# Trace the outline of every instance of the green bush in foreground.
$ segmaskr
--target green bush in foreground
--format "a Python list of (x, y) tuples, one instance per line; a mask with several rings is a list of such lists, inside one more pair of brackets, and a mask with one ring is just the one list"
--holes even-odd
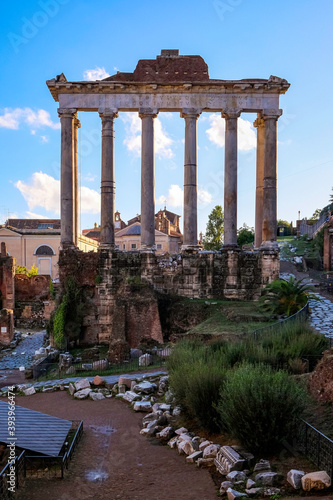
[(177, 401), (181, 406), (186, 417), (197, 422), (202, 427), (214, 432), (220, 430), (217, 423), (218, 415), (216, 407), (219, 397), (219, 392), (225, 378), (225, 370), (219, 356), (211, 356), (211, 352), (207, 350), (205, 346), (198, 343), (185, 342), (181, 342), (176, 347), (168, 363), (168, 368), (170, 376), (170, 385)]
[(295, 418), (301, 416), (307, 404), (307, 395), (304, 389), (284, 371), (273, 371), (271, 367), (260, 365), (255, 366), (246, 364), (228, 372), (220, 393), (220, 400), (217, 407), (220, 419), (221, 427), (240, 441), (243, 445), (253, 452), (265, 453), (274, 451), (280, 447), (282, 440), (292, 438), (292, 426)]

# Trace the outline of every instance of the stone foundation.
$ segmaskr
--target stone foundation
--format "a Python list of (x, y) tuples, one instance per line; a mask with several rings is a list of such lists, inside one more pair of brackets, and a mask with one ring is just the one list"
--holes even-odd
[[(223, 250), (219, 252), (186, 252), (180, 255), (166, 256), (158, 256), (152, 253), (132, 252), (113, 252), (102, 248), (98, 253), (86, 253), (73, 249), (61, 250), (59, 262), (61, 286), (63, 287), (67, 276), (73, 275), (83, 289), (86, 304), (81, 343), (87, 344), (104, 343), (114, 345), (114, 351), (123, 351), (124, 341), (130, 347), (136, 347), (139, 343), (151, 338), (159, 342), (163, 342), (156, 292), (168, 296), (178, 296), (191, 298), (257, 300), (264, 285), (279, 277), (279, 251), (270, 249), (248, 252), (237, 250)], [(115, 343), (119, 343), (119, 349), (115, 347)]]
[(13, 339), (14, 337), (14, 328), (13, 311), (8, 309), (2, 309), (0, 312), (0, 345), (9, 345)]
[(0, 309), (4, 308), (9, 309), (14, 309), (15, 299), (14, 276), (14, 261), (13, 257), (7, 256), (6, 247), (2, 241), (1, 245), (0, 268)]

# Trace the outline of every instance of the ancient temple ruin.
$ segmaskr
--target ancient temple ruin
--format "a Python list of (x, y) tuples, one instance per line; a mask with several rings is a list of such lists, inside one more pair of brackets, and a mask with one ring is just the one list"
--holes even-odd
[[(103, 80), (68, 82), (64, 74), (46, 82), (55, 101), (59, 103), (58, 111), (61, 122), (61, 241), (63, 252), (59, 263), (67, 273), (76, 271), (68, 264), (76, 260), (65, 256), (76, 252), (78, 229), (78, 129), (80, 125), (76, 112), (98, 112), (101, 118), (102, 147), (101, 170), (101, 246), (96, 261), (96, 273), (100, 278), (98, 285), (98, 340), (105, 341), (113, 339), (117, 294), (126, 281), (135, 275), (162, 293), (174, 293), (190, 297), (257, 298), (265, 284), (278, 276), (279, 262), (276, 240), (277, 201), (276, 196), (277, 122), (283, 111), (279, 107), (279, 96), (287, 91), (290, 85), (286, 80), (275, 76), (263, 79), (222, 80), (209, 78), (208, 67), (201, 56), (179, 55), (179, 50), (162, 50), (161, 55), (152, 60), (140, 60), (133, 73), (118, 73)], [(154, 153), (154, 121), (159, 112), (179, 112), (185, 126), (183, 242), (182, 253), (174, 260), (155, 256)], [(220, 200), (224, 210), (224, 245), (219, 253), (202, 253), (198, 245), (197, 222), (197, 167), (197, 119), (204, 112), (219, 112), (225, 120), (224, 200)], [(134, 255), (115, 251), (114, 214), (115, 210), (114, 141), (114, 126), (120, 112), (138, 112), (142, 122), (141, 179), (141, 252)], [(242, 252), (237, 246), (237, 122), (242, 112), (255, 113), (254, 125), (257, 129), (257, 165), (255, 221), (255, 252)]]

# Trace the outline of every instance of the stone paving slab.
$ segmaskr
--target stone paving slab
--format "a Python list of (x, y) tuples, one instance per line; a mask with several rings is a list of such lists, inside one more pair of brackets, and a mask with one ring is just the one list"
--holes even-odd
[(15, 349), (1, 358), (0, 361), (0, 370), (11, 369), (17, 369), (21, 366), (28, 368), (32, 367), (33, 358), (35, 351), (42, 347), (46, 332), (45, 330), (37, 332), (27, 336), (21, 340)]
[(317, 293), (313, 293), (320, 299), (320, 301), (314, 300), (309, 299), (310, 312), (309, 321), (311, 326), (319, 332), (323, 334), (327, 337), (333, 339), (333, 303), (328, 299), (324, 297)]

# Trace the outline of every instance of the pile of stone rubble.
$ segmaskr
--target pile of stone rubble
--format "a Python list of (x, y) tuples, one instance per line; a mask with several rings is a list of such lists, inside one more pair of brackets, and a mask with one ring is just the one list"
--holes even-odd
[[(113, 397), (120, 399), (130, 404), (134, 411), (145, 413), (140, 434), (158, 439), (164, 444), (184, 455), (186, 463), (192, 463), (200, 467), (215, 467), (221, 475), (220, 495), (227, 495), (228, 500), (233, 500), (238, 497), (269, 497), (276, 494), (284, 493), (282, 484), (284, 477), (272, 470), (269, 461), (265, 460), (254, 463), (254, 456), (238, 446), (222, 446), (197, 435), (183, 427), (177, 428), (177, 418), (181, 413), (180, 407), (176, 405), (172, 393), (169, 388), (169, 375), (147, 374), (142, 377), (119, 376), (118, 383), (107, 383), (101, 376), (96, 376), (91, 383), (87, 378), (64, 384), (55, 384), (51, 386), (36, 387), (24, 385), (18, 385), (16, 390), (26, 395), (31, 395), (37, 392), (52, 392), (58, 390), (68, 390), (69, 394), (77, 399), (84, 399), (89, 398), (95, 401)], [(287, 475), (287, 481), (296, 490), (312, 491), (326, 489), (331, 486), (331, 480), (326, 471), (319, 471), (306, 474), (302, 471), (291, 469)]]
[[(174, 405), (174, 399), (168, 386), (169, 380), (168, 376), (164, 376), (152, 382), (147, 380), (138, 383), (122, 376), (119, 380), (117, 397), (131, 404), (135, 411), (141, 411), (147, 414), (143, 417), (141, 434), (148, 437), (155, 437), (171, 448), (177, 450), (180, 455), (184, 455), (186, 463), (193, 463), (200, 467), (215, 467), (224, 477), (221, 483), (220, 490), (220, 495), (227, 495), (229, 500), (239, 497), (268, 497), (282, 493), (281, 486), (284, 478), (276, 472), (272, 471), (270, 463), (264, 459), (254, 464), (254, 456), (237, 446), (221, 446), (195, 434), (182, 427), (177, 429), (177, 419), (181, 412), (180, 408)], [(306, 491), (326, 489), (332, 484), (327, 472), (322, 471), (305, 474), (305, 472), (291, 469), (288, 473), (287, 478), (288, 483), (296, 490), (302, 489)], [(162, 396), (166, 402), (157, 402)]]

